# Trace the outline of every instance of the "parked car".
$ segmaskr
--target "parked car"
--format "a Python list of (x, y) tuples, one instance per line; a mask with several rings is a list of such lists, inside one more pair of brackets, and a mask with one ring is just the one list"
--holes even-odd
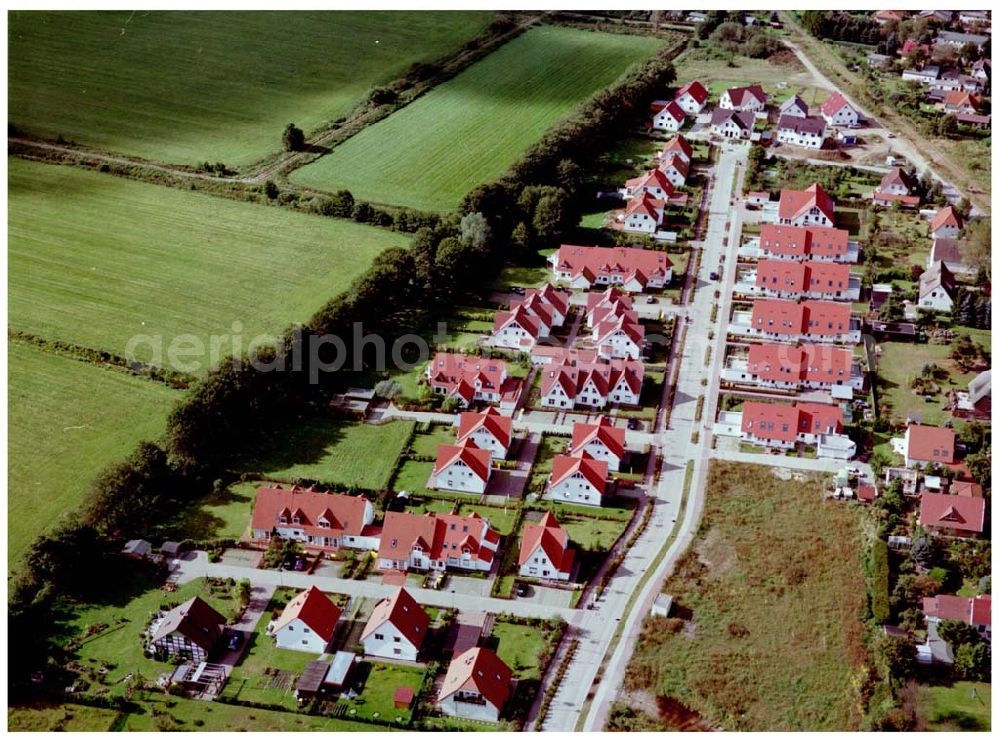
[(516, 294), (517, 295), (525, 295), (525, 289), (522, 287), (512, 287), (511, 289), (512, 293)]
[(719, 275), (718, 273), (713, 271), (709, 275), (710, 280), (715, 281), (719, 280)]
[(239, 648), (243, 641), (244, 633), (242, 630), (231, 629), (227, 633), (226, 645), (229, 650), (235, 650)]
[(515, 586), (515, 592), (518, 597), (526, 597), (530, 595), (530, 591), (529, 586), (523, 583), (516, 583)]
[(657, 302), (657, 298), (655, 296), (651, 295), (647, 295), (646, 300), (645, 300), (647, 304), (653, 304)]

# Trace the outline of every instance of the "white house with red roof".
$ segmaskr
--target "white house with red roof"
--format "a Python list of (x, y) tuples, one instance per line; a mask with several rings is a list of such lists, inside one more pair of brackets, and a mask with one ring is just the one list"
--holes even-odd
[(865, 378), (851, 351), (830, 345), (810, 344), (796, 346), (771, 343), (750, 345), (746, 356), (729, 357), (722, 373), (722, 380), (734, 384), (787, 390), (810, 389), (832, 390), (835, 385), (846, 385), (856, 391), (863, 390)]
[(934, 463), (945, 465), (953, 464), (956, 460), (955, 443), (956, 437), (953, 429), (949, 428), (910, 423), (902, 441), (902, 445), (906, 467), (924, 466)]
[(518, 563), (520, 577), (537, 578), (548, 580), (569, 581), (572, 571), (576, 552), (569, 546), (568, 532), (559, 525), (554, 515), (550, 512), (546, 512), (538, 523), (525, 521), (522, 531)]
[(880, 206), (890, 206), (894, 203), (899, 203), (905, 207), (915, 207), (919, 205), (920, 201), (919, 197), (911, 194), (915, 184), (903, 168), (895, 167), (888, 172), (882, 179), (879, 186), (872, 194), (873, 203)]
[(639, 361), (624, 359), (585, 361), (567, 359), (559, 363), (548, 363), (541, 368), (541, 406), (566, 410), (576, 407), (583, 407), (596, 410), (604, 409), (610, 404), (616, 405), (635, 406), (639, 404), (645, 366)]
[(473, 571), (489, 571), (492, 566), (501, 535), (490, 528), (489, 521), (475, 513), (465, 516), (435, 513), (419, 514), (392, 511), (385, 514), (377, 563), (379, 571), (394, 570), (446, 570), (452, 568)]
[(556, 455), (553, 460), (552, 471), (544, 498), (548, 500), (590, 506), (600, 506), (603, 498), (609, 470), (607, 462), (596, 459), (585, 453), (581, 456)]
[(461, 445), (442, 444), (438, 446), (437, 457), (430, 480), (430, 487), (446, 490), (479, 494), (484, 493), (492, 472), (492, 458), (490, 450), (480, 448), (470, 439), (465, 439)]
[(673, 196), (675, 192), (675, 188), (665, 172), (659, 169), (652, 169), (640, 176), (627, 180), (622, 193), (625, 198), (634, 199), (646, 195), (661, 201), (665, 201)]
[(680, 158), (690, 165), (693, 154), (693, 150), (687, 139), (682, 135), (678, 134), (669, 141), (658, 155), (657, 159), (661, 162), (675, 156)]
[(754, 287), (758, 293), (771, 297), (796, 299), (801, 298), (813, 299), (859, 301), (861, 285), (860, 278), (852, 276), (848, 264), (814, 261), (801, 262), (769, 259), (758, 260), (754, 273)]
[(822, 116), (830, 126), (849, 127), (855, 126), (859, 123), (860, 117), (858, 110), (851, 105), (841, 93), (835, 91), (824, 101), (820, 108)]
[(961, 493), (937, 493), (925, 490), (921, 495), (918, 524), (925, 529), (938, 535), (965, 538), (972, 538), (981, 536), (985, 521), (986, 500), (982, 497), (980, 488), (980, 495)]
[(932, 597), (925, 597), (922, 601), (922, 610), (928, 621), (939, 622), (943, 620), (959, 621), (973, 626), (982, 638), (987, 641), (991, 641), (991, 594), (970, 597), (938, 594)]
[(662, 173), (673, 187), (678, 188), (685, 186), (689, 171), (689, 161), (674, 153), (667, 158), (660, 161), (657, 170)]
[(648, 288), (663, 288), (672, 281), (672, 262), (664, 251), (639, 248), (613, 247), (589, 247), (563, 244), (548, 260), (552, 264), (554, 279), (567, 282), (574, 288), (589, 289), (593, 286), (620, 286), (627, 291), (641, 292)]
[(551, 327), (563, 327), (569, 312), (571, 292), (558, 288), (547, 282), (540, 288), (526, 289), (523, 299), (515, 298), (512, 302), (512, 308), (520, 304), (525, 304), (531, 306), (539, 299), (543, 303), (551, 319)]
[(695, 115), (701, 112), (708, 102), (709, 94), (706, 88), (699, 81), (695, 80), (687, 83), (676, 92), (674, 99), (683, 111), (689, 114)]
[(615, 218), (622, 223), (621, 229), (627, 232), (635, 232), (653, 235), (658, 231), (663, 220), (666, 201), (654, 197), (647, 191), (643, 191), (629, 201), (624, 211)]
[(599, 356), (603, 359), (640, 359), (645, 340), (645, 327), (637, 321), (635, 311), (630, 311), (625, 314), (598, 322), (592, 329), (592, 341), (597, 345)]
[(957, 238), (962, 228), (962, 221), (957, 211), (951, 206), (947, 206), (938, 211), (931, 219), (930, 228), (931, 237), (935, 239), (944, 238)]
[(859, 249), (857, 243), (849, 240), (849, 234), (846, 230), (826, 227), (802, 227), (787, 225), (763, 224), (757, 245), (759, 258), (771, 258), (781, 260), (805, 260), (852, 263), (857, 261)]
[(780, 193), (778, 216), (779, 224), (803, 227), (834, 227), (835, 202), (818, 183), (814, 183), (804, 191), (782, 189)]
[(830, 343), (854, 345), (861, 341), (861, 324), (851, 313), (851, 305), (847, 303), (810, 300), (799, 302), (782, 299), (755, 299), (750, 313), (740, 310), (734, 311), (730, 329), (732, 333), (752, 336), (777, 341)]
[(258, 488), (250, 528), (254, 541), (267, 542), (274, 534), (283, 539), (297, 541), (309, 548), (327, 551), (335, 551), (342, 548), (363, 549), (375, 549), (378, 545), (378, 530), (373, 526), (374, 508), (368, 499), (360, 495), (348, 495), (297, 487), (286, 488), (278, 486)]
[(586, 455), (594, 459), (605, 462), (612, 471), (619, 471), (626, 450), (625, 437), (625, 430), (615, 426), (606, 418), (601, 416), (593, 423), (575, 423), (572, 430), (572, 437), (570, 449), (570, 456), (579, 457)]
[(658, 100), (651, 103), (652, 123), (652, 128), (660, 131), (675, 132), (679, 131), (683, 127), (686, 116), (686, 112), (674, 101), (668, 101)]
[(817, 446), (817, 455), (848, 459), (854, 456), (856, 448), (848, 437), (842, 436), (843, 412), (838, 406), (816, 403), (798, 402), (793, 405), (747, 401), (743, 405), (740, 422), (741, 437), (745, 442), (770, 448), (791, 449), (798, 443)]
[(622, 316), (626, 316), (638, 322), (638, 316), (633, 309), (633, 305), (631, 296), (623, 292), (615, 286), (610, 286), (601, 293), (591, 292), (587, 294), (585, 309), (586, 317), (586, 324), (588, 328), (593, 328), (597, 323)]
[(492, 722), (498, 722), (511, 693), (511, 683), (513, 675), (510, 669), (492, 650), (482, 647), (471, 647), (451, 661), (438, 696), (438, 706), (444, 714), (455, 717)]
[(762, 111), (766, 108), (768, 96), (759, 84), (748, 86), (743, 86), (731, 88), (725, 91), (720, 98), (719, 107), (740, 112), (757, 112)]
[(483, 412), (464, 412), (459, 415), (458, 435), (456, 443), (460, 446), (470, 442), (480, 449), (488, 451), (494, 460), (505, 460), (513, 438), (512, 417), (501, 414), (496, 408), (489, 408)]
[(519, 305), (511, 311), (501, 311), (496, 313), (493, 327), (488, 340), (489, 345), (520, 350), (530, 350), (539, 339), (550, 334), (550, 327), (546, 324), (546, 320), (552, 321), (544, 312), (538, 313), (529, 311), (525, 305)]
[(512, 409), (520, 395), (521, 382), (508, 376), (506, 363), (499, 359), (490, 359), (460, 354), (438, 352), (425, 370), (425, 378), (435, 393), (456, 398), (466, 407), (475, 400), (500, 405), (501, 409)]
[(391, 596), (381, 599), (375, 606), (362, 632), (360, 640), (366, 656), (385, 658), (391, 660), (417, 661), (422, 645), (430, 624), (430, 618), (421, 606), (403, 587), (399, 587)]
[(268, 624), (266, 634), (274, 638), (276, 646), (280, 648), (320, 654), (325, 652), (334, 635), (337, 623), (341, 615), (341, 611), (328, 596), (315, 586), (311, 586), (288, 603), (279, 617)]

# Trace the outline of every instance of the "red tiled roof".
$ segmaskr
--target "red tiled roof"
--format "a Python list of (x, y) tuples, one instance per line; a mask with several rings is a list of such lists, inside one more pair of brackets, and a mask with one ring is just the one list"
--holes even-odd
[(813, 403), (797, 403), (793, 405), (748, 401), (743, 404), (741, 431), (762, 438), (791, 442), (801, 433), (817, 433), (840, 432), (842, 428), (843, 414), (838, 406)]
[[(654, 168), (648, 171), (643, 175), (626, 181), (626, 188), (629, 192), (634, 194), (641, 189), (661, 188), (668, 196), (673, 194), (675, 189), (662, 170)], [(662, 206), (662, 202), (658, 202)]]
[(920, 202), (920, 198), (914, 195), (910, 195), (887, 193), (880, 191), (875, 191), (873, 194), (873, 200), (884, 201), (897, 201), (907, 206), (917, 206)]
[(709, 94), (706, 88), (696, 79), (687, 83), (679, 89), (675, 95), (675, 100), (687, 93), (701, 106), (708, 98)]
[(300, 620), (324, 641), (328, 642), (332, 639), (337, 622), (341, 615), (341, 610), (317, 586), (312, 586), (293, 598), (286, 606), (273, 626), (275, 632), (286, 626), (296, 619)]
[(973, 625), (991, 625), (991, 595), (986, 595), (975, 597), (967, 597), (939, 594), (932, 597), (924, 597), (923, 602), (923, 613), (927, 616), (942, 620), (946, 619), (960, 621)]
[(561, 572), (569, 572), (572, 566), (573, 550), (568, 547), (569, 540), (568, 533), (564, 528), (560, 527), (554, 515), (550, 512), (546, 512), (539, 523), (524, 522), (518, 562), (519, 565), (524, 565), (540, 546), (552, 564)]
[(419, 649), (429, 627), (429, 617), (420, 605), (404, 588), (400, 587), (392, 596), (381, 599), (373, 609), (360, 638), (363, 640), (388, 621), (414, 646)]
[(556, 455), (553, 460), (551, 485), (555, 486), (567, 478), (579, 472), (596, 490), (603, 491), (608, 473), (608, 464), (601, 460), (597, 460), (585, 453), (583, 456), (577, 457), (562, 455)]
[(463, 412), (459, 417), (459, 427), (457, 441), (460, 445), (474, 433), (482, 428), (492, 434), (504, 448), (509, 448), (512, 437), (512, 419), (502, 414), (495, 408), (489, 408), (484, 412), (480, 413), (472, 412)]
[(827, 116), (833, 116), (842, 109), (845, 105), (853, 109), (853, 107), (840, 92), (834, 92), (823, 103), (820, 108), (821, 112)]
[(534, 297), (538, 297), (560, 314), (565, 317), (569, 309), (569, 298), (572, 294), (565, 290), (558, 289), (548, 282), (540, 288), (536, 289), (527, 289), (523, 301), (519, 300), (514, 300), (512, 307), (520, 303), (528, 304), (532, 301)]
[(660, 155), (661, 159), (670, 154), (677, 152), (682, 153), (685, 160), (690, 161), (693, 153), (692, 147), (683, 135), (678, 134), (665, 145)]
[(921, 495), (919, 521), (920, 526), (959, 530), (977, 533), (982, 532), (985, 516), (985, 498), (931, 492), (926, 491)]
[(944, 102), (945, 107), (951, 107), (958, 108), (968, 105), (977, 111), (979, 110), (980, 100), (979, 96), (963, 90), (956, 90), (954, 91), (948, 91), (945, 97)]
[(944, 226), (953, 226), (961, 228), (962, 224), (961, 219), (958, 214), (952, 206), (947, 206), (937, 212), (931, 220), (930, 228), (931, 233)]
[[(268, 531), (281, 524), (280, 517), (284, 513), (288, 525), (293, 525), (293, 516), (298, 515), (300, 523), (293, 526), (301, 528), (306, 535), (321, 536), (360, 535), (365, 526), (366, 505), (370, 502), (363, 496), (354, 496), (294, 487), (287, 489), (280, 486), (258, 488), (250, 528)], [(321, 519), (327, 521), (329, 526), (320, 526)]]
[(784, 334), (798, 334), (804, 332), (805, 324), (805, 306), (793, 301), (769, 299), (758, 299), (753, 302), (751, 317), (751, 326), (755, 329)]
[(427, 369), (427, 376), (432, 384), (445, 387), (448, 395), (457, 393), (468, 402), (473, 398), (477, 381), (481, 389), (499, 393), (507, 373), (506, 363), (502, 360), (494, 359), (486, 359), (474, 356), (438, 352)]
[(481, 647), (472, 647), (451, 661), (440, 691), (439, 699), (447, 698), (459, 690), (476, 691), (499, 710), (503, 708), (509, 696), (512, 673), (508, 666), (491, 650)]
[(832, 222), (834, 221), (835, 204), (833, 200), (818, 183), (814, 183), (804, 191), (798, 191), (786, 189), (781, 190), (779, 202), (779, 219), (793, 220), (813, 208), (817, 209)]
[(953, 429), (948, 428), (911, 423), (908, 428), (907, 434), (907, 458), (922, 461), (928, 461), (946, 464), (955, 461), (955, 433)]
[(858, 486), (857, 493), (858, 500), (865, 502), (873, 502), (877, 494), (875, 486), (868, 484), (863, 484)]
[(914, 39), (907, 39), (897, 53), (900, 57), (906, 57), (917, 48), (922, 48), (929, 56), (932, 52), (931, 45), (927, 44), (920, 44)]
[(593, 441), (598, 441), (602, 443), (617, 457), (622, 457), (625, 450), (625, 430), (614, 426), (605, 416), (600, 416), (595, 423), (575, 423), (572, 430), (571, 454), (576, 454)]
[(538, 319), (522, 305), (518, 305), (512, 312), (500, 311), (496, 313), (492, 333), (494, 334), (498, 333), (510, 325), (516, 325), (524, 330), (530, 338), (537, 339), (541, 334)]
[(778, 382), (797, 382), (805, 380), (828, 383), (846, 383), (850, 380), (853, 355), (851, 351), (827, 345), (814, 344), (798, 346), (792, 346), (777, 344), (755, 344), (750, 346), (748, 357), (748, 369), (753, 373), (765, 379)]
[(435, 475), (439, 473), (457, 461), (463, 461), (478, 477), (484, 481), (488, 480), (490, 471), (491, 457), (489, 450), (478, 448), (472, 440), (467, 439), (460, 445), (441, 444), (438, 446), (437, 457), (433, 471)]
[[(683, 122), (686, 116), (686, 114), (674, 100), (667, 102), (660, 102), (654, 103), (654, 113), (657, 114), (664, 111), (674, 120), (678, 122)], [(657, 104), (662, 104), (657, 107)]]
[(761, 248), (777, 254), (795, 257), (817, 256), (836, 257), (846, 255), (848, 248), (848, 232), (842, 229), (822, 227), (799, 227), (795, 226), (766, 224), (761, 226), (760, 241)]
[(605, 394), (610, 390), (616, 389), (623, 380), (633, 394), (638, 394), (641, 388), (644, 371), (644, 366), (641, 361), (625, 359), (612, 359), (608, 361), (592, 361), (576, 360), (571, 356), (561, 362), (546, 364), (543, 368), (541, 395), (546, 396), (556, 385), (561, 385), (564, 391), (571, 400), (591, 379), (600, 393)]
[(622, 315), (596, 323), (597, 337), (598, 343), (602, 343), (610, 336), (620, 332), (624, 334), (641, 349), (644, 341), (645, 329), (643, 325), (633, 319), (637, 314), (631, 311), (626, 315)]
[(648, 216), (657, 222), (660, 217), (660, 213), (665, 206), (665, 201), (660, 199), (656, 199), (647, 191), (643, 191), (642, 196), (637, 196), (629, 201), (624, 213), (627, 217), (633, 214), (642, 214)]
[(905, 171), (899, 167), (895, 167), (888, 172), (882, 179), (880, 183), (880, 190), (884, 190), (894, 186), (902, 186), (909, 190), (913, 187), (911, 180)]
[(474, 513), (467, 516), (448, 514), (431, 513), (420, 515), (411, 512), (386, 512), (378, 555), (380, 559), (407, 560), (416, 544), (433, 560), (443, 560), (449, 557), (460, 558), (465, 550), (474, 555), (478, 555), (489, 561), (493, 553), (483, 545), (482, 540), (491, 536), (487, 520)]
[(952, 482), (949, 491), (954, 495), (958, 495), (970, 497), (983, 497), (983, 488), (979, 483), (962, 481), (957, 480)]
[(847, 303), (824, 301), (807, 301), (802, 303), (805, 311), (807, 332), (813, 334), (833, 336), (849, 332), (851, 328), (851, 305)]
[(801, 293), (807, 288), (807, 271), (806, 264), (793, 261), (787, 261), (768, 259), (761, 259), (757, 265), (756, 286), (771, 290)]
[(665, 172), (671, 168), (675, 169), (682, 177), (687, 178), (689, 171), (688, 163), (682, 156), (673, 153), (669, 158), (662, 160), (658, 167), (658, 171)]
[(607, 276), (613, 273), (626, 275), (637, 269), (649, 278), (666, 278), (666, 271), (674, 265), (664, 251), (639, 248), (611, 247), (587, 247), (563, 244), (559, 247), (554, 264), (558, 270), (566, 271), (575, 276), (585, 269), (589, 269), (594, 277)]

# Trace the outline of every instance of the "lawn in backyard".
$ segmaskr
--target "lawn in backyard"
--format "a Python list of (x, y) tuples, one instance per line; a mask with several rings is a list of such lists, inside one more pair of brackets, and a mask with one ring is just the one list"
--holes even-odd
[(926, 729), (930, 731), (980, 731), (987, 732), (991, 730), (991, 685), (986, 683), (960, 681), (949, 685), (932, 685), (919, 687), (918, 697), (922, 715), (926, 720)]
[(404, 722), (410, 713), (394, 707), (393, 698), (396, 690), (401, 687), (408, 687), (416, 692), (420, 690), (425, 670), (423, 666), (407, 666), (375, 661), (361, 661), (354, 673), (357, 680), (354, 684), (364, 684), (360, 693), (354, 700), (341, 697), (340, 701), (347, 705), (347, 714), (358, 719), (396, 721), (397, 716)]
[(663, 41), (647, 37), (597, 33), (568, 28), (546, 26), (533, 28), (385, 120), (367, 128), (315, 162), (293, 173), (290, 179), (302, 185), (325, 190), (349, 189), (357, 198), (430, 210), (452, 210), (475, 185), (496, 178), (547, 130), (595, 92), (608, 85), (634, 63), (650, 57), (664, 46)]
[(454, 444), (456, 431), (453, 427), (442, 424), (432, 424), (426, 432), (418, 432), (413, 438), (410, 450), (415, 456), (436, 457), (438, 446), (444, 444)]
[(518, 679), (539, 679), (541, 674), (539, 658), (545, 649), (545, 634), (543, 629), (526, 625), (500, 621), (494, 623), (492, 636), (496, 643), (496, 654), (511, 668)]
[[(930, 425), (940, 425), (950, 417), (947, 409), (947, 391), (955, 387), (965, 387), (975, 374), (971, 372), (961, 372), (950, 358), (951, 345), (931, 344), (917, 344), (901, 342), (884, 342), (877, 344), (882, 353), (878, 358), (878, 373), (881, 380), (879, 393), (881, 402), (890, 406), (892, 417), (901, 421), (911, 414), (917, 414), (923, 422)], [(930, 402), (925, 401), (925, 396), (916, 394), (912, 388), (912, 384), (926, 364), (934, 364), (943, 369), (947, 376), (938, 377), (936, 381), (941, 389), (937, 394), (930, 395)]]
[(462, 515), (470, 515), (474, 512), (483, 517), (489, 520), (490, 526), (504, 536), (510, 535), (512, 530), (515, 517), (517, 512), (515, 508), (510, 507), (506, 508), (498, 506), (487, 506), (475, 504), (463, 504), (458, 512)]
[(307, 132), (348, 114), (373, 88), (402, 76), (413, 62), (435, 60), (450, 54), (486, 26), (493, 14), (485, 12), (161, 12), (124, 10), (112, 12), (12, 12), (9, 18), (9, 123), (29, 134), (54, 139), (59, 136), (89, 145), (160, 161), (192, 165), (206, 160), (241, 167), (281, 149), (281, 132), (290, 120)]
[(111, 462), (126, 456), (141, 440), (154, 440), (162, 435), (169, 411), (182, 394), (164, 385), (122, 372), (63, 357), (14, 339), (8, 343), (8, 505), (7, 552), (11, 568), (35, 537), (58, 522), (60, 517), (79, 506), (93, 479)]
[(817, 474), (797, 479), (779, 480), (768, 467), (715, 461), (709, 470), (704, 511), (695, 542), (662, 589), (673, 596), (676, 615), (687, 620), (648, 618), (625, 676), (626, 689), (644, 689), (654, 695), (669, 697), (704, 717), (706, 724), (728, 730), (848, 730), (856, 727), (852, 681), (867, 658), (859, 612), (867, 597), (860, 561), (863, 511), (821, 498), (824, 477)]
[[(232, 349), (246, 350), (257, 335), (283, 333), (293, 322), (304, 322), (329, 299), (348, 287), (382, 249), (407, 245), (408, 236), (350, 222), (216, 198), (79, 169), (10, 158), (8, 192), (9, 327), (56, 340), (67, 341), (126, 356), (130, 339), (159, 337), (163, 352), (160, 364), (171, 366), (168, 350), (176, 342), (178, 366), (198, 362), (198, 373), (212, 357), (212, 336), (219, 336), (219, 356)], [(143, 361), (156, 360), (150, 342), (137, 345), (134, 356)]]
[(428, 462), (412, 460), (405, 460), (399, 470), (390, 487), (397, 493), (405, 491), (411, 493), (433, 497), (435, 492), (426, 487), (434, 467), (434, 462)]

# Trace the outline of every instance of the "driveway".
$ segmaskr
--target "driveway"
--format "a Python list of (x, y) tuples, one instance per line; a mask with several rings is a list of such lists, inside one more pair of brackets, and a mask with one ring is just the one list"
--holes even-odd
[(228, 667), (229, 672), (239, 661), (249, 644), (250, 637), (256, 628), (268, 605), (276, 589), (275, 585), (253, 585), (251, 591), (251, 597), (248, 607), (244, 612), (239, 622), (231, 627), (244, 632), (244, 638), (240, 646), (235, 650), (227, 651), (225, 655), (216, 662)]

